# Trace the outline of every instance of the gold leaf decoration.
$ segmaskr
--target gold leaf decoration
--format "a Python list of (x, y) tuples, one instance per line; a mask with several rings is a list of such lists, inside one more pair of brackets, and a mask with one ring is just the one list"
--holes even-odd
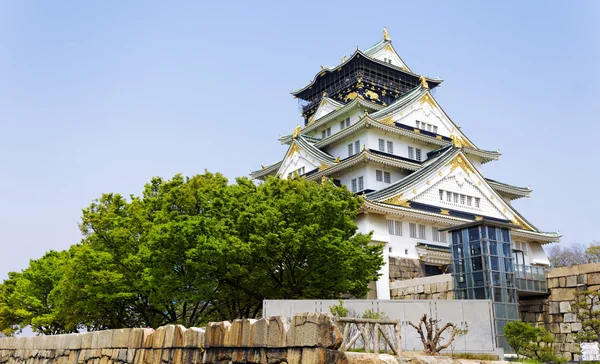
[(433, 109), (435, 107), (435, 103), (432, 98), (427, 92), (425, 95), (424, 95), (420, 98), (420, 102), (421, 104), (426, 103), (430, 105)]
[(382, 123), (386, 125), (395, 126), (395, 123), (392, 117), (393, 116), (388, 116), (390, 117), (385, 118), (379, 121)]
[(399, 206), (411, 208), (410, 203), (407, 199), (402, 198), (404, 194), (400, 194), (396, 196), (384, 201), (386, 203), (387, 203)]
[(365, 94), (369, 99), (374, 100), (380, 101), (379, 96), (378, 94), (370, 90), (366, 90), (365, 93)]
[(481, 216), (475, 216), (475, 220), (478, 221), (483, 220), (483, 217)]
[(450, 173), (454, 171), (457, 168), (461, 168), (469, 176), (469, 172), (474, 173), (476, 173), (475, 172), (471, 166), (462, 156), (463, 155), (458, 155), (449, 163), (446, 165), (451, 167), (450, 172)]
[(352, 92), (348, 94), (347, 94), (344, 99), (344, 101), (354, 100), (358, 95), (356, 92)]
[(448, 215), (448, 216), (450, 215), (450, 211), (446, 209), (441, 209), (440, 213), (444, 215)]

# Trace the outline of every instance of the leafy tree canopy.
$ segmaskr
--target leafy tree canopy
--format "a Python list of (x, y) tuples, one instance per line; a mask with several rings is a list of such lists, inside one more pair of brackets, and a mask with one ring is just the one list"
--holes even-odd
[(383, 263), (381, 246), (370, 244), (370, 235), (358, 234), (354, 220), (363, 201), (344, 188), (339, 188), (328, 182), (319, 184), (298, 178), (287, 180), (272, 178), (258, 185), (243, 177), (230, 185), (222, 175), (207, 173), (189, 178), (176, 175), (170, 181), (154, 177), (145, 187), (142, 195), (126, 198), (118, 194), (104, 194), (83, 211), (80, 227), (83, 237), (81, 242), (62, 252), (50, 252), (38, 260), (32, 260), (28, 268), (20, 273), (12, 273), (0, 286), (0, 330), (10, 335), (29, 325), (39, 333), (58, 333), (126, 327), (156, 327), (169, 323), (197, 326), (210, 320), (260, 316), (264, 299), (337, 298), (343, 295), (364, 296), (368, 291), (368, 283), (376, 279)]

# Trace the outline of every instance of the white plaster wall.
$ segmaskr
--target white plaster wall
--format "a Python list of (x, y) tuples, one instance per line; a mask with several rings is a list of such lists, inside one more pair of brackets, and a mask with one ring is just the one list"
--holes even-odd
[[(339, 179), (342, 184), (347, 186), (350, 191), (351, 187), (350, 183), (351, 179), (356, 178), (362, 175), (364, 179), (365, 189), (378, 190), (387, 187), (401, 179), (409, 175), (409, 172), (401, 169), (377, 163), (370, 162), (366, 164), (360, 164), (352, 168), (347, 169), (336, 175), (335, 179)], [(376, 178), (376, 173), (377, 169), (383, 172), (390, 172), (391, 183), (379, 182)]]
[(332, 135), (341, 131), (340, 122), (345, 119), (349, 117), (351, 125), (359, 121), (361, 116), (364, 115), (364, 111), (358, 108), (354, 108), (354, 109), (328, 122), (323, 124), (313, 131), (307, 134), (308, 135), (317, 138), (322, 138), (322, 131), (328, 129), (326, 128), (331, 127), (331, 135)]
[(364, 181), (364, 189), (369, 189), (368, 170), (366, 164), (361, 164), (349, 169), (344, 170), (344, 174), (342, 174), (336, 177), (341, 183), (341, 184), (346, 186), (349, 191), (351, 191), (351, 180), (360, 176), (362, 176)]
[(353, 143), (357, 140), (360, 140), (360, 148), (359, 153), (363, 148), (367, 140), (367, 131), (363, 129), (362, 131), (353, 134), (341, 140), (336, 141), (336, 143), (326, 146), (323, 150), (327, 153), (334, 157), (339, 157), (340, 159), (344, 159), (348, 157), (348, 144)]
[(382, 49), (375, 53), (371, 55), (371, 57), (385, 62), (385, 58), (393, 60), (391, 64), (400, 67), (406, 68), (406, 66), (395, 52), (392, 52), (386, 49), (387, 48), (382, 48)]
[[(495, 206), (490, 197), (483, 193), (477, 180), (467, 175), (460, 169), (456, 169), (452, 174), (435, 183), (428, 189), (413, 199), (414, 201), (431, 205), (438, 206), (441, 208), (458, 210), (473, 213), (479, 215), (484, 215), (504, 219), (507, 217)], [(458, 203), (448, 202), (445, 196), (443, 200), (440, 200), (439, 189), (446, 191), (480, 198), (480, 208), (474, 207), (474, 199), (472, 206), (464, 205)]]
[[(379, 215), (380, 219), (379, 223), (367, 226), (377, 235), (384, 235), (389, 237), (389, 244), (387, 248), (389, 256), (402, 258), (419, 259), (416, 247), (417, 243), (423, 243), (431, 245), (449, 246), (449, 238), (448, 236), (445, 243), (437, 242), (433, 241), (432, 226), (440, 228), (444, 226), (420, 222), (416, 220), (408, 219), (400, 219), (394, 216), (388, 216), (387, 218), (383, 215)], [(398, 220), (402, 221), (402, 236), (393, 235), (389, 234), (387, 227), (387, 219)], [(418, 228), (418, 224), (425, 225), (425, 238), (423, 239), (410, 237), (409, 224), (412, 223), (416, 223)]]
[(305, 167), (305, 173), (306, 173), (314, 169), (319, 165), (318, 161), (304, 151), (301, 151), (296, 153), (289, 158), (285, 160), (279, 170), (279, 174), (280, 174), (282, 178), (287, 178), (289, 173), (293, 171), (297, 170), (302, 167)]
[(384, 264), (380, 270), (380, 278), (376, 283), (377, 299), (390, 299), (389, 278), (389, 259), (388, 254), (389, 248), (389, 235), (387, 232), (385, 217), (382, 215), (369, 213), (359, 215), (357, 219), (358, 231), (365, 234), (373, 232), (372, 240), (374, 244), (384, 244), (383, 253)]
[(529, 241), (529, 257), (530, 261), (529, 264), (541, 265), (545, 265), (549, 266), (550, 262), (543, 249), (542, 245), (538, 242), (533, 242)]
[(412, 105), (402, 110), (395, 113), (392, 117), (394, 121), (413, 127), (417, 127), (416, 120), (429, 124), (437, 126), (437, 134), (438, 134), (448, 137), (452, 134), (456, 134), (456, 128), (453, 124), (439, 108), (433, 107), (428, 102), (421, 102), (421, 100), (416, 100)]

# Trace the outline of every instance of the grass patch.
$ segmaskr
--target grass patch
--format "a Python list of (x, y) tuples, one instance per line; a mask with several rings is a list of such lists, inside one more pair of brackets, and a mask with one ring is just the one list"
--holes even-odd
[(500, 358), (496, 355), (487, 354), (473, 353), (455, 353), (454, 355), (450, 354), (441, 354), (441, 355), (457, 359), (481, 360), (484, 361), (496, 361)]

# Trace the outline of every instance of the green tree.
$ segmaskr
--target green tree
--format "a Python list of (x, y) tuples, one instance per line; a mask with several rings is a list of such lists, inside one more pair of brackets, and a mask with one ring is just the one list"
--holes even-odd
[(55, 301), (52, 292), (61, 279), (64, 271), (62, 267), (68, 258), (68, 253), (51, 251), (38, 260), (31, 260), (29, 267), (20, 273), (13, 272), (9, 273), (9, 278), (0, 285), (0, 331), (7, 335), (18, 333), (25, 327), (31, 325), (34, 331), (45, 334), (53, 334), (67, 332), (64, 322), (57, 316), (58, 312), (55, 308)]
[(599, 340), (600, 336), (600, 310), (598, 310), (600, 303), (600, 291), (595, 291), (586, 290), (584, 291), (579, 291), (575, 293), (576, 301), (572, 306), (572, 311), (576, 314), (578, 322), (581, 322), (582, 328), (575, 336), (576, 341), (580, 343), (585, 342), (594, 342)]
[(504, 334), (508, 343), (515, 351), (518, 356), (531, 359), (540, 362), (562, 362), (565, 360), (555, 356), (553, 352), (553, 347), (554, 339), (551, 333), (541, 327), (532, 325), (521, 321), (512, 321), (507, 323), (504, 329)]
[[(155, 327), (170, 323), (194, 326), (213, 320), (260, 316), (263, 299), (337, 298), (343, 295), (365, 296), (370, 281), (376, 280), (383, 262), (380, 245), (370, 245), (370, 235), (358, 234), (354, 220), (363, 201), (345, 189), (328, 182), (319, 184), (298, 178), (290, 180), (271, 178), (258, 185), (244, 177), (230, 185), (222, 175), (207, 173), (188, 178), (177, 175), (170, 180), (154, 178), (146, 185), (142, 196), (126, 198), (118, 194), (104, 194), (83, 211), (81, 226), (83, 240), (60, 254), (60, 264), (38, 267), (33, 264), (21, 273), (13, 273), (0, 287), (0, 327), (9, 333), (30, 323), (37, 332), (69, 332), (82, 329), (95, 330), (123, 327)], [(16, 304), (18, 300), (35, 303), (26, 311)], [(32, 272), (38, 286), (30, 286)], [(46, 298), (32, 301), (29, 296)], [(50, 282), (43, 283), (42, 277), (48, 277)]]
[(588, 262), (591, 263), (600, 263), (600, 243), (596, 241), (594, 241), (586, 250), (586, 254)]

